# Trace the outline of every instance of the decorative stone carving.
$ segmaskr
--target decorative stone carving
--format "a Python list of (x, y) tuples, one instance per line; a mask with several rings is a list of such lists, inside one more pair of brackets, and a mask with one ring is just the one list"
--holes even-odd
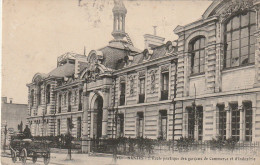
[(155, 88), (156, 84), (155, 82), (156, 74), (157, 70), (152, 70), (150, 71), (151, 85), (151, 93), (154, 93), (155, 92)]
[(145, 77), (145, 69), (144, 71), (140, 71), (139, 74), (139, 78)]
[(135, 76), (132, 75), (128, 77), (130, 86), (130, 96), (133, 96), (134, 94), (134, 82)]
[(169, 72), (169, 65), (165, 65), (161, 67), (161, 72)]
[(97, 68), (95, 64), (91, 65), (85, 76), (85, 78), (87, 81), (88, 82), (93, 82), (94, 80), (94, 82), (98, 79), (99, 79), (100, 70)]
[(146, 48), (143, 52), (144, 60), (145, 61), (151, 60), (150, 59), (153, 53), (153, 50), (147, 49)]
[(105, 87), (100, 90), (104, 93), (108, 93), (110, 89), (111, 88)]
[(251, 0), (234, 0), (230, 1), (227, 5), (227, 6), (219, 16), (220, 16), (220, 18), (221, 22), (227, 18), (234, 13), (239, 11), (243, 11), (247, 9), (249, 9), (253, 7), (253, 1)]
[(120, 82), (125, 82), (125, 76), (121, 76), (120, 78)]

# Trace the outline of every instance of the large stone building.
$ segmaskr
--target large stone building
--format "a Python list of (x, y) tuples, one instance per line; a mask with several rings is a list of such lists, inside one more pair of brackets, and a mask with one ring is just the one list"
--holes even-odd
[[(259, 24), (260, 18), (259, 1), (213, 1), (200, 19), (185, 26), (177, 26), (173, 32), (179, 36), (177, 41), (164, 43), (164, 38), (148, 34), (144, 36), (146, 48), (142, 50), (135, 48), (125, 30), (125, 19), (127, 11), (122, 1), (116, 1), (113, 9), (114, 23), (112, 35), (114, 39), (106, 46), (100, 49), (91, 51), (87, 56), (71, 53), (67, 53), (59, 57), (57, 63), (57, 68), (47, 74), (36, 73), (28, 87), (28, 119), (33, 135), (59, 135), (71, 132), (73, 136), (84, 139), (91, 138), (109, 138), (121, 136), (130, 137), (140, 137), (168, 139), (178, 139), (182, 137), (191, 137), (197, 140), (210, 140), (217, 137), (225, 139), (232, 137), (241, 141), (260, 141), (260, 79)], [(75, 127), (70, 127), (72, 122)]]
[[(1, 143), (3, 146), (5, 138), (6, 140), (6, 144), (9, 144), (12, 134), (13, 135), (19, 132), (18, 128), (18, 124), (21, 124), (21, 122), (23, 126), (22, 128), (24, 129), (26, 125), (27, 121), (27, 104), (22, 104), (14, 103), (12, 99), (10, 98), (8, 103), (7, 99), (8, 101), (7, 97), (2, 97), (1, 104)], [(4, 133), (5, 129), (5, 128), (6, 126), (7, 132), (6, 136)]]

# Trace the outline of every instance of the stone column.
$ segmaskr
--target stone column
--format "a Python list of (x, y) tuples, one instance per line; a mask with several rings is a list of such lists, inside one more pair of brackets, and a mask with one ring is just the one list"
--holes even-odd
[(102, 127), (102, 138), (106, 138), (107, 136), (107, 129), (108, 115), (108, 109), (107, 108), (103, 108), (103, 112)]
[(239, 100), (238, 102), (238, 106), (240, 114), (240, 118), (239, 125), (240, 123), (239, 132), (239, 141), (244, 141), (244, 128), (243, 130), (244, 126), (244, 111), (242, 101)]
[(103, 117), (102, 122), (102, 136), (103, 138), (107, 138), (107, 129), (108, 115), (109, 99), (109, 88), (104, 88), (103, 87), (102, 92), (104, 96), (103, 101), (103, 115), (102, 119)]
[(87, 90), (86, 88), (86, 84), (84, 84), (83, 97), (83, 108), (82, 106), (83, 112), (83, 134), (82, 141), (83, 139), (82, 144), (82, 151), (83, 153), (87, 153), (89, 152), (88, 147), (89, 149), (88, 145), (89, 147), (89, 141), (88, 141), (90, 137), (87, 135), (89, 134), (88, 127), (89, 127), (88, 124), (88, 119), (89, 103), (89, 93), (85, 90)]
[(226, 118), (226, 139), (230, 138), (231, 136), (231, 114), (230, 110), (229, 103), (225, 103)]

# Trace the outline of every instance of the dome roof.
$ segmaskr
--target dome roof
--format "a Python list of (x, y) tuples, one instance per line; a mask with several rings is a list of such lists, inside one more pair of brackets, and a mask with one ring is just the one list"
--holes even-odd
[(114, 0), (114, 5), (113, 10), (112, 8), (113, 13), (122, 13), (126, 14), (127, 13), (127, 9), (125, 7), (123, 2), (121, 1), (123, 0)]

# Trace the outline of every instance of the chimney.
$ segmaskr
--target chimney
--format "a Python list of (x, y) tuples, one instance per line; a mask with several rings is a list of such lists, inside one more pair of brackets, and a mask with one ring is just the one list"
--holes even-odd
[(9, 98), (10, 104), (12, 104), (13, 100), (13, 98)]
[(2, 103), (7, 103), (7, 97), (2, 97)]
[(145, 42), (145, 49), (153, 49), (155, 47), (163, 45), (164, 43), (165, 38), (157, 36), (156, 34), (156, 30), (157, 26), (153, 26), (154, 30), (154, 34), (153, 35), (149, 34), (145, 34), (144, 36)]

